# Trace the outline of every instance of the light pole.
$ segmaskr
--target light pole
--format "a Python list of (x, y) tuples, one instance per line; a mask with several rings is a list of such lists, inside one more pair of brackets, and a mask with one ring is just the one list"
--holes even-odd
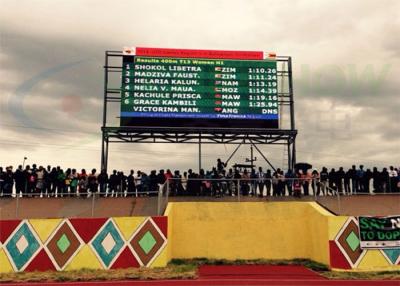
[(254, 157), (253, 152), (253, 145), (250, 145), (250, 159), (248, 158), (245, 159), (246, 162), (250, 162), (251, 164), (251, 168), (254, 169), (255, 165), (254, 167), (254, 162), (257, 161), (257, 157)]

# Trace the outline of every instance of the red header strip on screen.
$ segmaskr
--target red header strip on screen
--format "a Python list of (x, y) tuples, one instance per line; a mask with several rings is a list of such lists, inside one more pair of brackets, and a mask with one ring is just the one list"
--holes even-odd
[(264, 55), (262, 51), (236, 51), (214, 50), (205, 50), (183, 49), (176, 49), (154, 48), (136, 47), (136, 55), (141, 56), (164, 57), (190, 58), (197, 58), (220, 59), (232, 59), (255, 60), (260, 60), (264, 59)]

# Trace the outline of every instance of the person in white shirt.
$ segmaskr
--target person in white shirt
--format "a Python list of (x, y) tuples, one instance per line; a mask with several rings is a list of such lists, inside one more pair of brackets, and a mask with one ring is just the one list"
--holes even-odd
[(393, 168), (395, 167), (391, 166), (389, 168), (389, 173), (388, 171), (389, 176), (390, 192), (397, 192), (398, 188), (397, 189), (398, 176), (398, 172)]
[(265, 174), (262, 169), (262, 167), (259, 167), (257, 174), (257, 181), (258, 187), (259, 197), (263, 197), (264, 192), (265, 180)]

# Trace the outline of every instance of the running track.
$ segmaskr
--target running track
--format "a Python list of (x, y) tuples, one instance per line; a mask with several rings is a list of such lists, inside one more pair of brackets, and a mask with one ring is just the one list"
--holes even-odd
[(245, 265), (241, 266), (204, 266), (199, 268), (199, 278), (194, 280), (172, 280), (120, 281), (86, 282), (68, 282), (58, 283), (54, 282), (44, 283), (6, 283), (1, 285), (16, 286), (110, 286), (158, 286), (163, 285), (170, 286), (174, 285), (197, 286), (211, 285), (216, 286), (221, 285), (258, 285), (281, 286), (285, 285), (302, 286), (359, 286), (400, 286), (400, 280), (329, 280), (306, 268), (299, 266), (274, 266), (252, 265)]

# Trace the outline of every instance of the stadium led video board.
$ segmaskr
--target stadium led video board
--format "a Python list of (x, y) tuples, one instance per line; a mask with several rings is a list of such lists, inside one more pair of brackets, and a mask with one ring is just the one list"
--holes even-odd
[(186, 127), (237, 128), (278, 128), (279, 115), (277, 69), (277, 63), (274, 55), (264, 56), (264, 52), (189, 50), (161, 49), (149, 48), (136, 48), (134, 49), (124, 49), (122, 73), (121, 96), (121, 126)]

